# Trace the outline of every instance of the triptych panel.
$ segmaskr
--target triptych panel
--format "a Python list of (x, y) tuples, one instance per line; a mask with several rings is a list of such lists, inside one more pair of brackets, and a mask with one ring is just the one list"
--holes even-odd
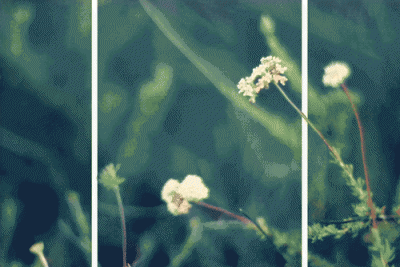
[(207, 266), (399, 266), (400, 230), (400, 95), (397, 91), (400, 87), (399, 5), (391, 1), (327, 1), (275, 0), (259, 1), (171, 0), (167, 1), (147, 0), (63, 0), (3, 0), (0, 6), (0, 266), (175, 266), (200, 267)]

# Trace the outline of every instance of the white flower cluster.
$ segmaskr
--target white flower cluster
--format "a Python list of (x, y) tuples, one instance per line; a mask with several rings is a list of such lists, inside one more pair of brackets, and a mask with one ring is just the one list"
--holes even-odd
[(202, 180), (199, 176), (193, 175), (188, 175), (181, 183), (174, 179), (169, 179), (164, 186), (161, 193), (162, 198), (167, 204), (168, 209), (173, 215), (187, 214), (191, 206), (189, 201), (197, 202), (203, 199), (208, 198), (209, 194), (209, 189), (204, 185)]
[(269, 83), (273, 81), (278, 84), (280, 82), (283, 86), (287, 80), (287, 77), (281, 76), (287, 69), (287, 67), (282, 67), (279, 63), (282, 61), (277, 57), (268, 56), (261, 59), (261, 64), (257, 67), (253, 69), (251, 76), (244, 78), (240, 80), (237, 86), (240, 90), (239, 93), (243, 93), (244, 96), (250, 96), (250, 102), (255, 103), (255, 98), (259, 91), (264, 88), (269, 89)]
[(346, 63), (340, 62), (334, 62), (325, 67), (324, 69), (325, 73), (323, 77), (323, 82), (325, 86), (330, 86), (335, 88), (337, 87), (344, 82), (344, 80), (348, 78), (351, 72), (349, 67)]

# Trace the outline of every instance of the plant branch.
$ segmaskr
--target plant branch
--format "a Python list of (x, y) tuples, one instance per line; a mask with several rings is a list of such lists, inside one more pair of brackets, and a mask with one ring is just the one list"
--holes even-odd
[[(284, 97), (300, 115), (302, 118), (306, 120), (306, 121), (309, 125), (319, 136), (324, 142), (328, 148), (333, 154), (337, 160), (341, 163), (341, 166), (344, 166), (344, 163), (341, 158), (339, 154), (334, 147), (331, 146), (328, 142), (323, 135), (308, 118), (290, 99), (279, 85), (275, 81), (275, 86), (277, 87), (280, 92)], [(345, 169), (349, 176), (352, 176), (351, 173), (347, 172), (349, 171)]]
[[(358, 183), (355, 179), (352, 172), (352, 168), (350, 165), (346, 165), (343, 161), (339, 153), (335, 148), (331, 146), (322, 134), (308, 118), (305, 114), (300, 111), (297, 107), (290, 99), (279, 85), (275, 81), (275, 85), (284, 97), (301, 116), (311, 127), (319, 136), (324, 142), (333, 155), (333, 156), (337, 161), (339, 165), (344, 171), (350, 179), (348, 183), (353, 189), (355, 195), (361, 197), (359, 189), (357, 187)], [(371, 193), (369, 185), (368, 173), (366, 167), (365, 155), (364, 148), (364, 138), (362, 133), (361, 138), (363, 156), (364, 170), (366, 171), (366, 175), (367, 193), (368, 197), (367, 202), (368, 207), (371, 209), (371, 217), (373, 220), (373, 225), (375, 229), (377, 227), (376, 222), (376, 214), (372, 200)], [(350, 100), (356, 115), (359, 125), (361, 134), (362, 132), (361, 123), (359, 119), (358, 114), (355, 108), (354, 103)], [(346, 95), (350, 98), (347, 91)]]
[(363, 131), (363, 129), (359, 115), (355, 105), (351, 99), (349, 92), (345, 83), (342, 83), (341, 85), (352, 106), (353, 111), (356, 117), (360, 134), (360, 138), (362, 157), (363, 164), (367, 190), (368, 195), (368, 199), (367, 203), (369, 207), (371, 210), (371, 217), (373, 221), (373, 228), (377, 228), (376, 217), (376, 211), (375, 211), (372, 199), (370, 186), (369, 181), (369, 177), (367, 165), (366, 161), (365, 148), (365, 141)]

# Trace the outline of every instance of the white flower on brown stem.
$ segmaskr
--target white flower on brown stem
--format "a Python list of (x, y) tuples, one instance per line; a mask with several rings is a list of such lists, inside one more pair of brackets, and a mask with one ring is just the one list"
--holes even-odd
[(174, 179), (169, 179), (164, 186), (161, 193), (162, 198), (167, 204), (168, 209), (173, 215), (187, 214), (191, 207), (190, 201), (197, 202), (203, 199), (208, 198), (209, 194), (209, 190), (204, 184), (202, 180), (199, 176), (193, 175), (188, 175), (181, 183)]
[(281, 60), (277, 57), (268, 56), (261, 58), (261, 63), (258, 67), (254, 68), (252, 73), (249, 77), (243, 78), (240, 80), (237, 86), (239, 89), (239, 93), (243, 93), (244, 96), (250, 96), (250, 102), (255, 103), (255, 98), (258, 93), (264, 88), (268, 89), (270, 84), (273, 80), (276, 84), (281, 83), (283, 86), (287, 80), (287, 78), (281, 75), (288, 69), (280, 65)]

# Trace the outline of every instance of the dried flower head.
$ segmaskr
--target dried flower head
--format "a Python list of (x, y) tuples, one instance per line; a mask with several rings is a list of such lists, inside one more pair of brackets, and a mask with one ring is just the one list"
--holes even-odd
[(29, 249), (31, 253), (36, 254), (40, 261), (44, 267), (48, 267), (49, 266), (43, 252), (44, 248), (44, 243), (42, 242), (38, 242), (40, 243), (36, 243), (29, 248), (31, 249)]
[(173, 215), (187, 214), (191, 207), (189, 201), (197, 202), (203, 199), (208, 198), (209, 193), (209, 189), (205, 186), (201, 178), (195, 175), (189, 175), (180, 183), (174, 179), (169, 179), (164, 186), (161, 193), (162, 198), (167, 204), (168, 209)]
[(282, 67), (279, 63), (282, 61), (277, 57), (268, 56), (261, 58), (261, 63), (258, 67), (254, 68), (252, 73), (250, 77), (243, 78), (238, 82), (239, 93), (243, 93), (244, 96), (250, 96), (250, 102), (254, 103), (256, 95), (264, 88), (269, 89), (269, 84), (273, 81), (277, 84), (280, 82), (283, 86), (287, 80), (287, 78), (281, 75), (287, 70), (287, 67)]
[(325, 86), (330, 86), (335, 88), (337, 87), (345, 81), (349, 76), (351, 72), (350, 68), (349, 67), (346, 63), (342, 62), (333, 62), (323, 69), (326, 71), (323, 77), (323, 82)]

